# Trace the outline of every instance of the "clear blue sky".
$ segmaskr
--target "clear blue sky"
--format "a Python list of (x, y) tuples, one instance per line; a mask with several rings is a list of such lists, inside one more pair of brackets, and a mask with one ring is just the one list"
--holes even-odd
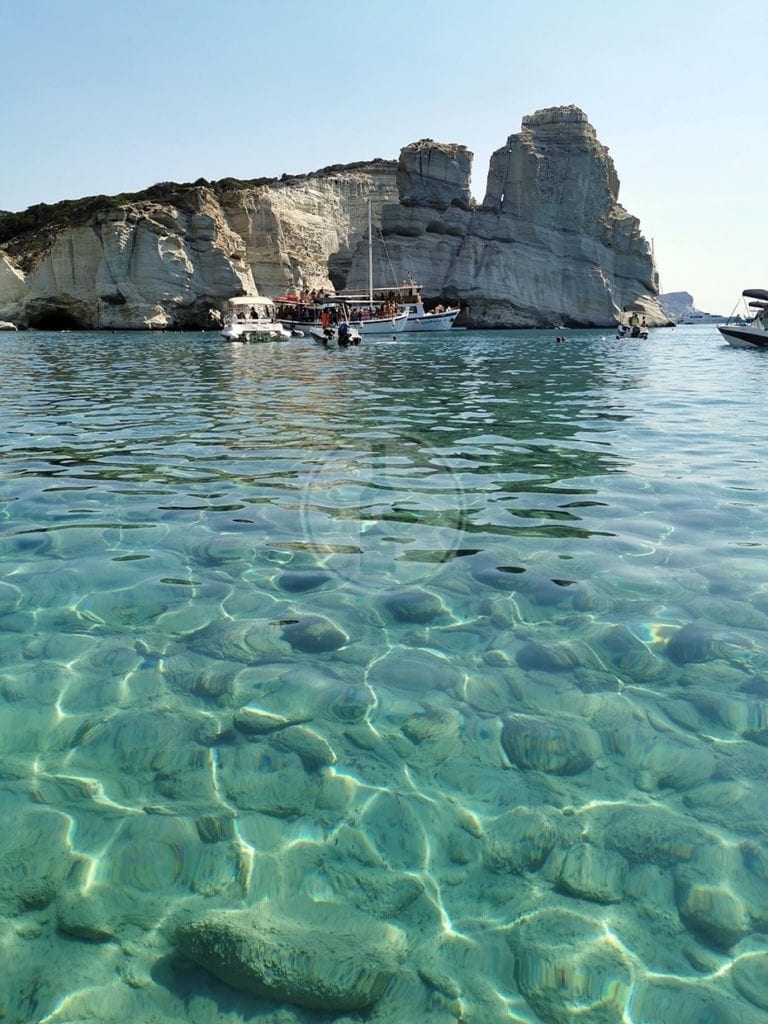
[(309, 171), (334, 163), (397, 157), (402, 146), (422, 138), (465, 144), (474, 154), (473, 192), (482, 198), (490, 154), (520, 129), (521, 117), (544, 107), (574, 103), (583, 109), (615, 162), (621, 185), (619, 198), (654, 244), (663, 291), (690, 290), (699, 309), (728, 313), (744, 287), (768, 287), (766, 188), (768, 148), (764, 121), (768, 91), (764, 0), (622, 0), (387, 0), (58, 0), (0, 0), (0, 209), (21, 210), (35, 203), (141, 189), (159, 181), (271, 176)]

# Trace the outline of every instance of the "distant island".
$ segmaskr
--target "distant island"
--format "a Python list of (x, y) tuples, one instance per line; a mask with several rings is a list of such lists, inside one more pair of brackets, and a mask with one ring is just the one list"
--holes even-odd
[(697, 309), (692, 295), (684, 291), (659, 294), (659, 301), (666, 314), (677, 324), (714, 323), (721, 322), (726, 319), (726, 315), (706, 312)]

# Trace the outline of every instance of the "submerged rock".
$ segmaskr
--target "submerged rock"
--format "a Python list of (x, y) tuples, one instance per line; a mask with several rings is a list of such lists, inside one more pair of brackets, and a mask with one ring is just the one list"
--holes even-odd
[(726, 951), (750, 931), (749, 918), (745, 907), (741, 900), (725, 887), (712, 885), (693, 884), (679, 887), (677, 899), (680, 916), (693, 932), (701, 936), (705, 941), (719, 949)]
[(57, 906), (57, 927), (62, 932), (83, 940), (94, 942), (104, 942), (115, 938), (114, 926), (106, 909), (103, 891), (85, 895), (78, 892), (64, 894), (59, 898)]
[(313, 1009), (339, 1012), (365, 1009), (375, 1003), (382, 995), (405, 958), (406, 940), (401, 930), (342, 904), (316, 902), (300, 896), (279, 906), (268, 900), (247, 911), (217, 911), (180, 926), (174, 937), (178, 949), (228, 985), (260, 997)]
[(600, 750), (599, 738), (591, 729), (577, 722), (552, 721), (529, 715), (516, 714), (508, 717), (503, 726), (501, 741), (505, 752), (513, 764), (525, 769), (532, 769), (564, 775), (578, 774), (592, 765)]
[(525, 871), (534, 871), (540, 867), (554, 846), (557, 834), (550, 820), (540, 811), (519, 807), (500, 816), (491, 824), (483, 837), (482, 846), (484, 863), (494, 871), (519, 873)]
[(73, 863), (73, 856), (69, 838), (72, 821), (69, 815), (46, 809), (35, 809), (18, 814), (14, 810), (3, 807), (3, 826), (6, 836), (0, 856), (0, 913), (9, 914), (46, 907), (56, 898)]
[(589, 1024), (622, 1024), (628, 1019), (626, 1012), (632, 984), (631, 964), (619, 945), (613, 941), (600, 924), (567, 910), (553, 909), (529, 915), (511, 932), (509, 941), (515, 954), (515, 978), (522, 995), (541, 1018), (549, 1024), (571, 1024), (576, 1020)]
[(581, 843), (567, 850), (560, 865), (556, 883), (559, 890), (570, 895), (601, 903), (612, 903), (622, 901), (627, 877), (627, 863), (620, 855), (585, 843)]
[(393, 618), (400, 622), (415, 624), (424, 624), (432, 622), (445, 614), (447, 610), (438, 596), (420, 588), (402, 588), (389, 593), (384, 599), (384, 603), (387, 610)]
[(298, 754), (306, 771), (311, 772), (333, 765), (337, 760), (335, 752), (324, 738), (314, 731), (303, 726), (296, 725), (287, 728), (279, 733), (275, 742), (282, 748)]
[(299, 569), (294, 570), (284, 570), (277, 579), (278, 587), (290, 593), (302, 593), (318, 588), (332, 578), (331, 574), (321, 569)]
[(283, 637), (291, 646), (294, 650), (306, 653), (324, 653), (339, 649), (349, 642), (349, 636), (345, 633), (331, 621), (321, 616), (306, 616), (296, 621), (284, 624), (282, 632)]
[(726, 634), (707, 624), (690, 623), (677, 631), (667, 643), (666, 652), (669, 658), (678, 665), (682, 666), (692, 663), (702, 663), (720, 659), (728, 661), (737, 661), (747, 653), (752, 651), (752, 643), (748, 638), (737, 634)]
[(756, 1006), (768, 1011), (768, 952), (763, 952), (746, 954), (737, 958), (732, 965), (731, 976), (734, 986), (741, 995)]

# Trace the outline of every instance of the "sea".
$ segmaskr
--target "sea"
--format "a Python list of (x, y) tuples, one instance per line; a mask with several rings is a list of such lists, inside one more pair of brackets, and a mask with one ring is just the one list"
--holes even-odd
[(708, 325), (653, 330), (647, 340), (617, 340), (612, 330), (453, 332), (364, 339), (360, 347), (326, 349), (303, 337), (272, 344), (228, 343), (213, 333), (25, 332), (0, 334), (0, 1014), (3, 1024), (176, 1024), (568, 1024), (765, 1024), (768, 1007), (768, 356), (732, 348)]

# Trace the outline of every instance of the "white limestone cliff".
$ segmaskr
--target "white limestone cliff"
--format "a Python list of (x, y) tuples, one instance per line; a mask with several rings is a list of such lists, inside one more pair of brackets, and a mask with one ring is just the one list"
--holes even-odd
[[(376, 160), (273, 181), (157, 185), (137, 196), (92, 199), (36, 210), (38, 218), (0, 214), (0, 319), (20, 325), (123, 329), (155, 327), (211, 327), (211, 310), (221, 310), (229, 296), (254, 292), (273, 296), (294, 288), (363, 287), (367, 282), (367, 204), (370, 199), (386, 245), (386, 259), (377, 266), (377, 285), (414, 278), (430, 299), (465, 303), (464, 323), (480, 327), (613, 324), (625, 306), (638, 302), (653, 322), (665, 322), (656, 298), (657, 277), (650, 250), (635, 219), (618, 204), (619, 183), (613, 163), (582, 111), (572, 106), (538, 111), (491, 157), (485, 199), (477, 205), (469, 192), (472, 155), (464, 146), (421, 140), (402, 149), (399, 162)], [(23, 227), (15, 233), (2, 225), (4, 215)]]
[[(625, 307), (637, 303), (653, 324), (668, 320), (656, 300), (658, 279), (649, 245), (641, 234), (639, 222), (618, 204), (619, 181), (612, 160), (582, 111), (574, 106), (545, 109), (523, 119), (521, 133), (509, 136), (506, 145), (491, 155), (485, 198), (479, 207), (468, 201), (471, 158), (463, 146), (437, 145), (426, 139), (402, 149), (398, 173), (401, 203), (383, 206), (381, 231), (393, 282), (413, 278), (423, 286), (424, 294), (435, 299), (467, 303), (465, 322), (478, 327), (518, 326), (522, 327), (610, 325), (616, 321)], [(351, 267), (350, 284), (361, 286), (366, 274), (367, 257), (361, 246)]]

